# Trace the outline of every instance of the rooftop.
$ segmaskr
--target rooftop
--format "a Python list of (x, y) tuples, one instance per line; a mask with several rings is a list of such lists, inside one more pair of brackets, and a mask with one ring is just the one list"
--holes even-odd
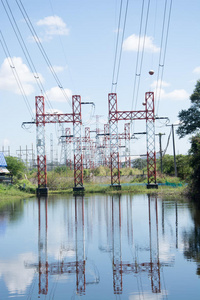
[(3, 153), (1, 151), (0, 153), (0, 167), (7, 167), (7, 164)]

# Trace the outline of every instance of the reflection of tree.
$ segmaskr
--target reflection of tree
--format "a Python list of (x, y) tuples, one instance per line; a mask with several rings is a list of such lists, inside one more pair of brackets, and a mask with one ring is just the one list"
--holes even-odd
[(195, 207), (193, 207), (191, 213), (194, 220), (194, 228), (189, 232), (185, 232), (184, 235), (184, 255), (188, 260), (192, 260), (198, 263), (197, 271), (197, 275), (199, 275), (200, 277), (200, 208), (195, 205)]
[(10, 222), (15, 222), (20, 219), (24, 211), (24, 203), (21, 199), (20, 201), (12, 202), (0, 208), (0, 215), (4, 216), (6, 214)]

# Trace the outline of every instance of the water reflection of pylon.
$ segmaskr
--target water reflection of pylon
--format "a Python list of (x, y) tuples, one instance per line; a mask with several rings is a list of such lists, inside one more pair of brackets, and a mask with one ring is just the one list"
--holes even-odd
[(122, 262), (121, 239), (121, 205), (120, 196), (116, 197), (112, 197), (112, 221), (113, 243), (113, 284), (114, 294), (122, 294), (123, 288), (123, 274), (137, 274), (146, 272), (150, 275), (151, 281), (151, 288), (153, 293), (161, 293), (160, 273), (160, 269), (164, 266), (170, 266), (172, 263), (161, 263), (159, 257), (159, 250), (158, 227), (158, 218), (157, 199), (149, 196), (148, 200), (149, 220), (149, 238), (150, 246), (149, 244), (150, 258), (150, 262), (138, 263), (137, 262), (133, 263)]
[(86, 281), (85, 276), (85, 252), (84, 225), (84, 201), (83, 197), (76, 196), (74, 201), (75, 205), (75, 230), (76, 252), (76, 260), (72, 262), (56, 261), (58, 262), (50, 263), (48, 261), (48, 253), (47, 236), (48, 228), (47, 223), (48, 219), (47, 206), (48, 201), (47, 198), (39, 198), (38, 201), (38, 256), (39, 262), (36, 264), (26, 265), (26, 267), (30, 268), (37, 268), (39, 275), (39, 294), (48, 295), (48, 275), (54, 275), (67, 273), (70, 274), (76, 274), (76, 290), (77, 294), (81, 295), (85, 294)]

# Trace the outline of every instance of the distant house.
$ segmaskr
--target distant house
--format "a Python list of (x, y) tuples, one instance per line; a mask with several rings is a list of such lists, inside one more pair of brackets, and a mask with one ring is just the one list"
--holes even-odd
[(8, 169), (7, 170), (7, 165), (6, 160), (3, 153), (1, 151), (0, 153), (0, 183), (8, 183), (6, 184), (12, 183), (12, 175)]

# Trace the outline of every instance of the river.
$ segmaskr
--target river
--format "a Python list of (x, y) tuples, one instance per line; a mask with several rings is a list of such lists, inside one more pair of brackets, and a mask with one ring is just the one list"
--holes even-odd
[(7, 206), (0, 209), (0, 299), (92, 299), (110, 300), (115, 299), (141, 300), (168, 299), (199, 299), (200, 291), (200, 211), (191, 203), (181, 199), (160, 198), (155, 196), (126, 194), (110, 196), (106, 195), (75, 196), (50, 196), (46, 199), (31, 198)]

